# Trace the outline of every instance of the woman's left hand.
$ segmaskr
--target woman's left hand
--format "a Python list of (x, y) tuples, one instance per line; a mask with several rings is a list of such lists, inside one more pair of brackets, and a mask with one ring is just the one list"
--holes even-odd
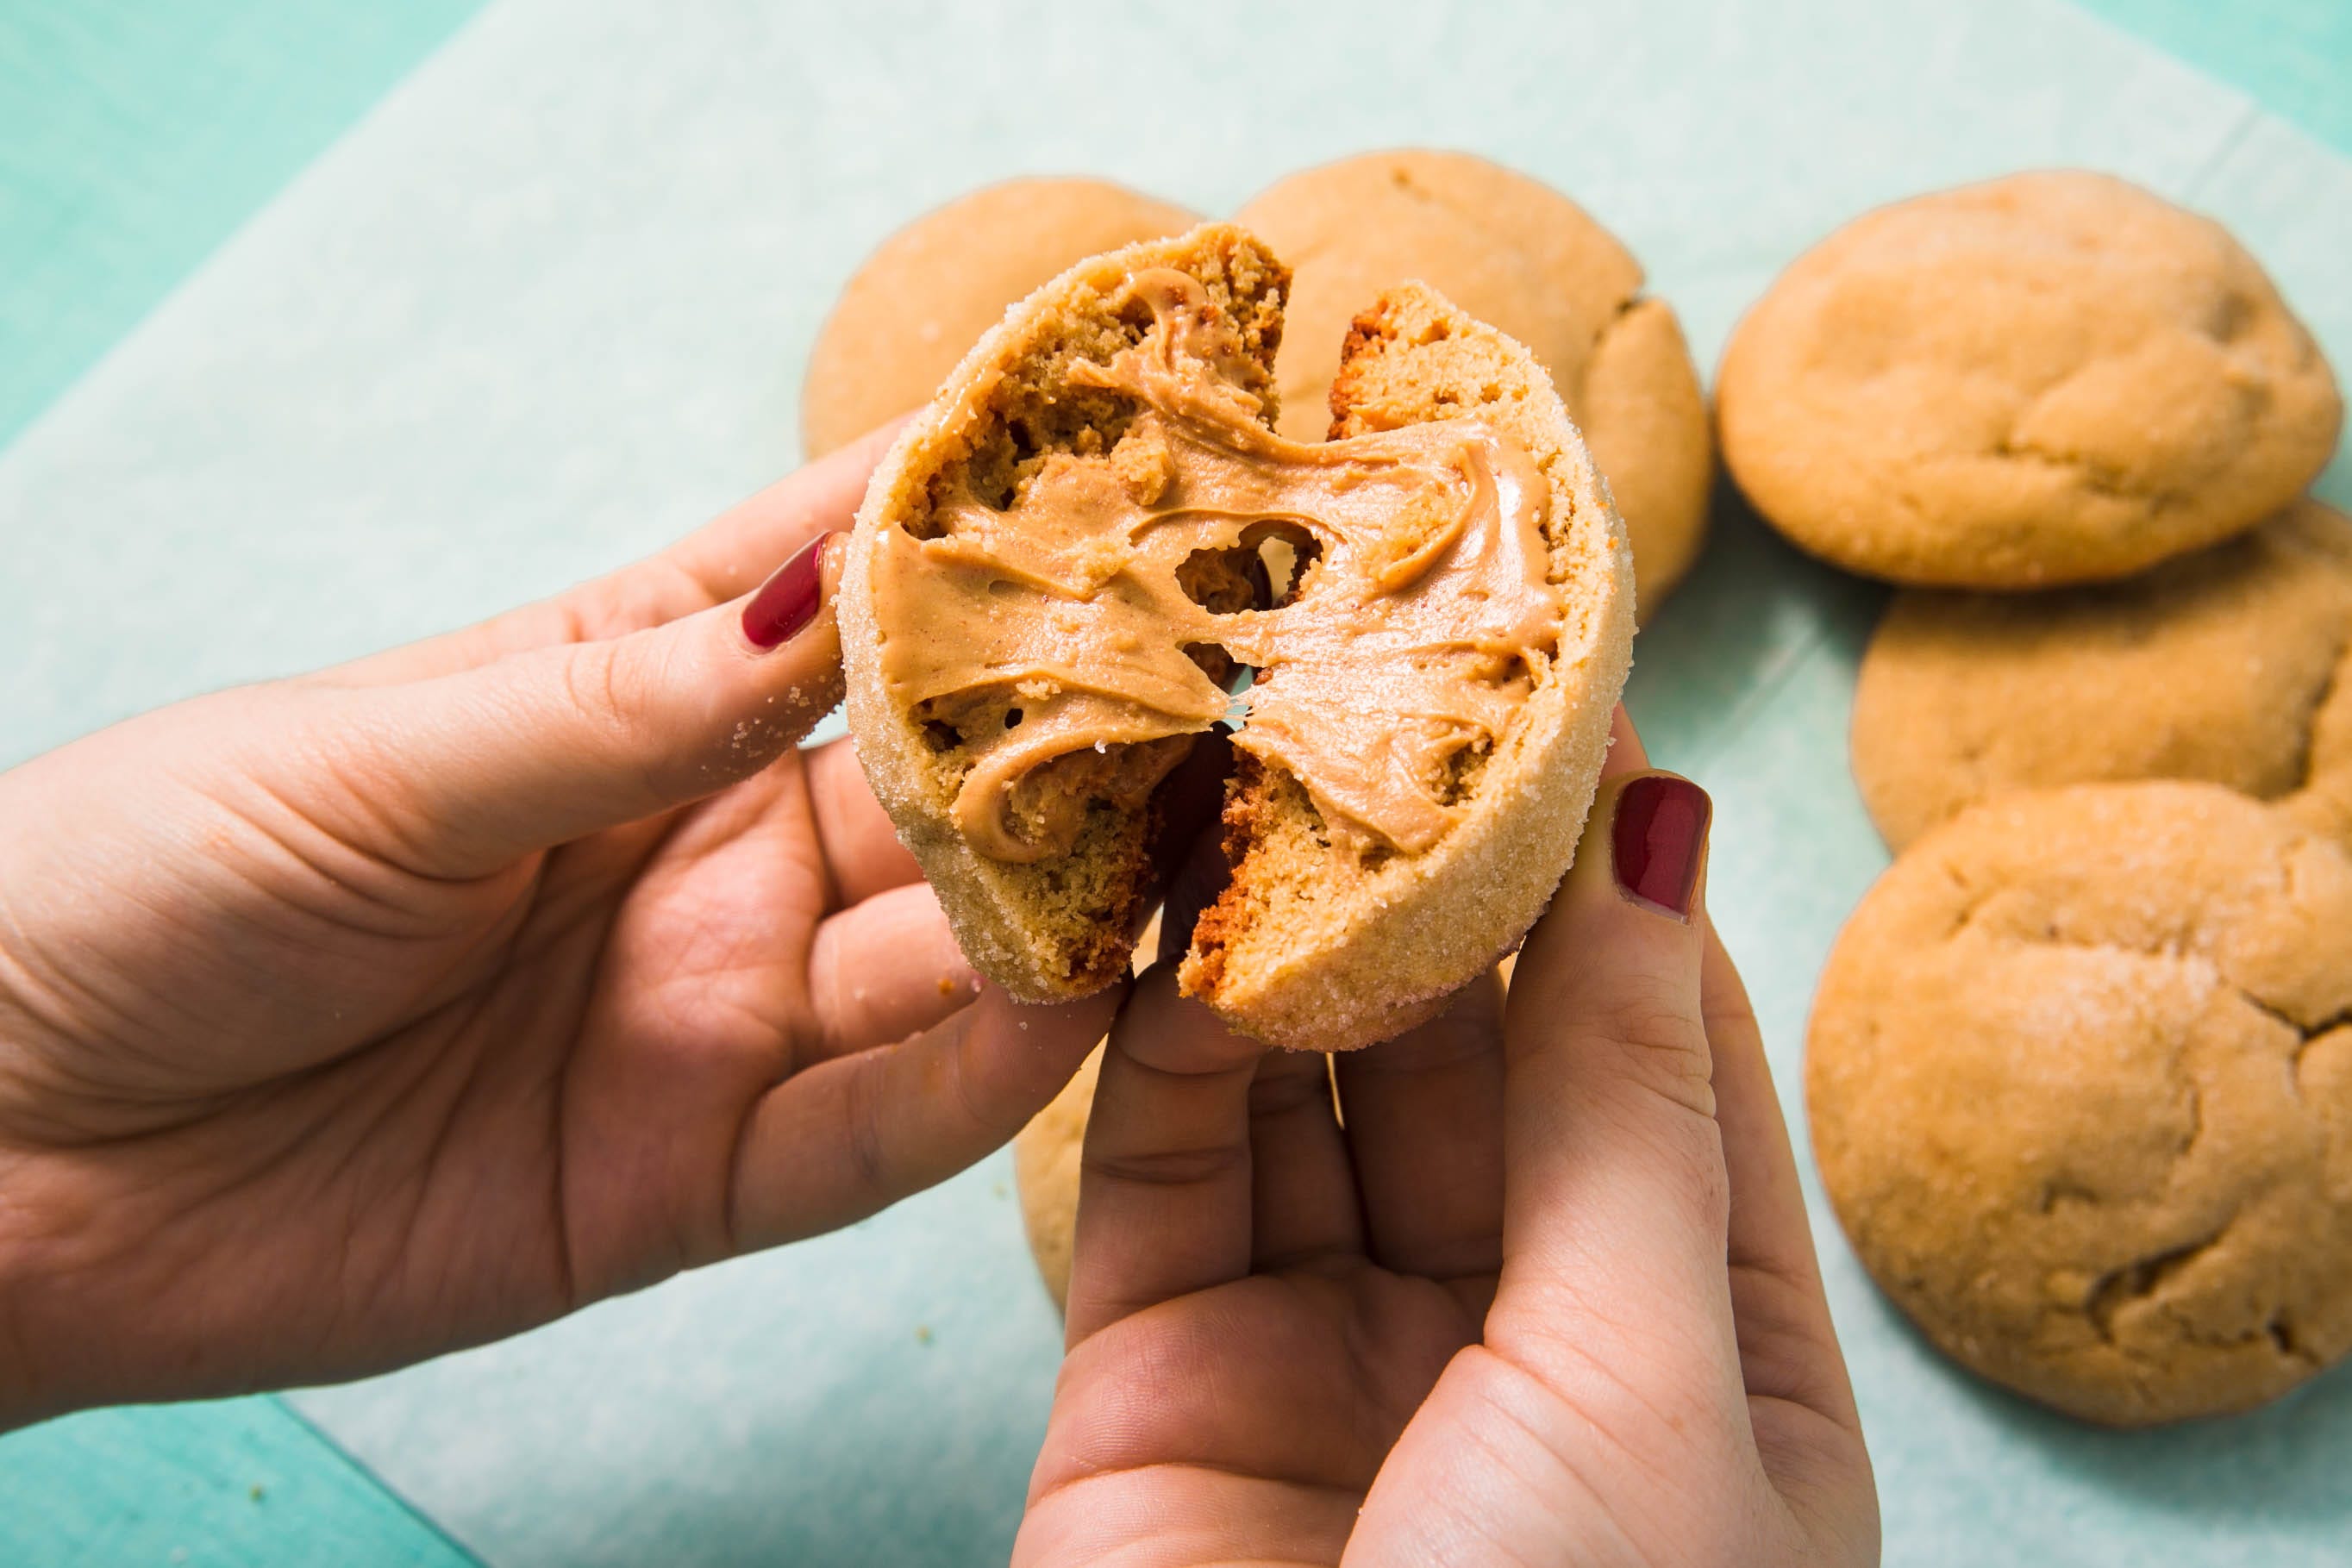
[(478, 627), (316, 676), (218, 693), (122, 724), (0, 776), (0, 1428), (89, 1403), (193, 1396), (352, 1376), (511, 1332), (688, 1268), (840, 1226), (955, 1172), (998, 1145), (1060, 1087), (1108, 1022), (1117, 993), (1055, 1009), (1021, 1008), (975, 978), (845, 744), (795, 749), (842, 692), (831, 599), (839, 542), (881, 446), (876, 439), (809, 467), (651, 561)]

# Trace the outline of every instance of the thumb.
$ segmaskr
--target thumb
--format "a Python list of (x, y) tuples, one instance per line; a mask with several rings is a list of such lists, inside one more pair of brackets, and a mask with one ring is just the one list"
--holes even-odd
[(1601, 789), (1570, 873), (1528, 940), (1514, 975), (1507, 1018), (1505, 1269), (1496, 1304), (1498, 1321), (1591, 1320), (1594, 1290), (1608, 1292), (1606, 1319), (1644, 1335), (1670, 1334), (1711, 1370), (1730, 1342), (1726, 1263), (1727, 1186), (1700, 996), (1706, 925), (1699, 896), (1711, 805), (1699, 787), (1671, 774), (1645, 772), (1611, 779)]
[(456, 878), (484, 875), (526, 854), (687, 804), (757, 773), (799, 740), (840, 701), (844, 690), (834, 597), (841, 575), (845, 535), (827, 532), (810, 542), (749, 596), (621, 637), (532, 649), (462, 673), (369, 691), (346, 738), (365, 747), (403, 810), (402, 850), (421, 873)]

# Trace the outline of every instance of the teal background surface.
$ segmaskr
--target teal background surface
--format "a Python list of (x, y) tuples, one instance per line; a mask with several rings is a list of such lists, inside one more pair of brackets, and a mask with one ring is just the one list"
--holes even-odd
[(1, 445), (479, 5), (476, 0), (13, 0), (0, 7), (0, 442)]
[(2342, 152), (2352, 152), (2352, 0), (2077, 0), (2085, 9), (2140, 36), (2210, 75), (2242, 89), (2270, 110)]
[(476, 1561), (274, 1396), (229, 1401), (95, 1411), (47, 1424), (0, 1440), (0, 1561), (13, 1565), (168, 1563), (202, 1568), (245, 1568), (257, 1564), (377, 1564), (404, 1568), (446, 1568)]
[[(130, 329), (478, 6), (478, 0), (16, 0), (0, 7), (0, 447)], [(455, 1564), (472, 1560), (273, 1396), (87, 1414), (0, 1438), (0, 1562), (26, 1564), (122, 1563)]]
[[(476, 10), (470, 0), (334, 5), (328, 0), (101, 0), (75, 5), (0, 5), (0, 445), (4, 445)], [(94, 1412), (0, 1439), (0, 1561), (14, 1563), (464, 1563), (470, 1554), (278, 1399), (262, 1398), (177, 1407)], [(2237, 87), (2340, 151), (2352, 151), (2352, 5), (2337, 0), (2200, 5), (2186, 0), (2084, 0), (2085, 6)], [(1717, 616), (1767, 645), (1780, 601), (1741, 598), (1753, 571), (1802, 579), (1804, 594), (1840, 602), (1837, 624), (1866, 625), (1870, 591), (1826, 578), (1812, 580), (1735, 512), (1707, 570), (1675, 611), (1685, 622)], [(2343, 1436), (2342, 1399), (2250, 1429), (2244, 1480), (2250, 1509), (2291, 1503), (2263, 1489), (2286, 1448)], [(2128, 1469), (2135, 1453), (2163, 1476), (2164, 1438), (2129, 1449), (2085, 1450), (2054, 1424), (2045, 1438), (2051, 1455)], [(1642, 677), (1654, 690), (1705, 677), (1688, 640), (1664, 643)], [(1671, 731), (1653, 737), (1677, 765), (1769, 768), (1770, 758), (1720, 755)], [(0, 576), (8, 566), (24, 519), (0, 515)], [(1792, 678), (1833, 680), (1834, 670), (1791, 664)], [(1787, 824), (1758, 821), (1752, 842)], [(1797, 745), (1785, 734), (1750, 745)]]
[[(0, 445), (5, 442), (382, 94), (482, 5), (479, 0), (12, 0), (0, 6)], [(2273, 111), (2342, 151), (2352, 152), (2352, 0), (2078, 0), (2088, 10), (2246, 91)]]

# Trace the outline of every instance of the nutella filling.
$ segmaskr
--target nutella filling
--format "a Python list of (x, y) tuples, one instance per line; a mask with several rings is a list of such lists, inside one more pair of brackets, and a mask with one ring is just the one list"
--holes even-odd
[[(1473, 418), (1423, 423), (1321, 444), (1288, 442), (1260, 424), (1261, 405), (1234, 375), (1235, 335), (1197, 279), (1164, 267), (1139, 273), (1129, 287), (1153, 313), (1145, 339), (1104, 365), (1080, 361), (1067, 379), (1133, 398), (1138, 413), (1107, 455), (1047, 455), (1002, 509), (943, 483), (926, 538), (896, 526), (882, 533), (872, 578), (885, 682), (896, 699), (970, 766), (952, 807), (955, 824), (981, 854), (1019, 863), (1068, 852), (1095, 802), (1137, 810), (1203, 730), (1243, 709), (1235, 744), (1300, 779), (1337, 840), (1416, 854), (1435, 843), (1461, 816), (1462, 771), (1500, 740), (1555, 647), (1561, 597), (1546, 578), (1549, 486), (1523, 446)], [(1297, 551), (1299, 580), (1280, 592), (1265, 564), (1269, 539)], [(1238, 665), (1255, 674), (1243, 697), (1227, 691)]]

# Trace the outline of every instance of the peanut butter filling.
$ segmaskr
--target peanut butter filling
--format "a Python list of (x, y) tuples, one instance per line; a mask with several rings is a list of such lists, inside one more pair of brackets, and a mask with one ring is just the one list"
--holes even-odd
[[(1502, 739), (1555, 646), (1562, 601), (1547, 578), (1549, 486), (1524, 448), (1498, 430), (1471, 418), (1419, 424), (1318, 445), (1286, 441), (1259, 423), (1261, 405), (1234, 375), (1235, 335), (1197, 279), (1172, 269), (1150, 269), (1129, 286), (1153, 314), (1145, 340), (1102, 365), (1080, 361), (1068, 379), (1133, 398), (1138, 413), (1107, 455), (1047, 455), (1002, 508), (943, 485), (924, 538), (898, 526), (881, 535), (872, 574), (885, 684), (946, 753), (968, 762), (952, 818), (977, 852), (1020, 863), (1068, 852), (1094, 803), (1138, 809), (1202, 731), (1243, 709), (1234, 744), (1299, 779), (1337, 838), (1413, 854), (1429, 849), (1460, 819), (1463, 774)], [(1272, 580), (1261, 548), (1271, 538), (1291, 545), (1302, 565), (1286, 591)], [(1238, 703), (1222, 682), (1251, 670), (1255, 681)]]

